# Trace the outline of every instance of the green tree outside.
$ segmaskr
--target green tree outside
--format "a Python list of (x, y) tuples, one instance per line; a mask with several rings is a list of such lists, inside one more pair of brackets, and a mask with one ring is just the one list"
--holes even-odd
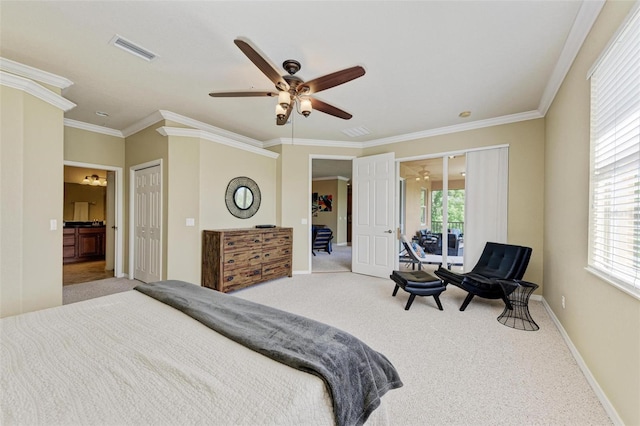
[[(457, 190), (448, 190), (448, 218), (449, 222), (460, 222), (464, 223), (464, 216), (465, 194), (464, 188)], [(432, 196), (431, 213), (432, 223), (442, 223), (442, 206), (443, 191), (432, 191)], [(441, 232), (441, 228), (439, 229), (433, 229), (432, 232)]]

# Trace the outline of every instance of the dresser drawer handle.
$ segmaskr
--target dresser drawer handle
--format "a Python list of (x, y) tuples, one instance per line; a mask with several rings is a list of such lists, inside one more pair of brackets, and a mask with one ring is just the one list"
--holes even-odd
[(232, 281), (234, 277), (233, 276), (229, 276), (228, 278), (227, 276), (227, 282), (228, 282)]
[(256, 255), (256, 257), (255, 255), (253, 259), (259, 259), (260, 257), (260, 255)]
[(235, 262), (236, 261), (232, 259), (227, 262), (227, 263), (231, 264)]
[(268, 257), (271, 255), (268, 253), (267, 253), (263, 256)]
[(255, 243), (257, 243), (262, 242), (258, 239), (255, 239), (254, 242)]
[(228, 246), (232, 246), (236, 243), (234, 242), (228, 242), (227, 244)]

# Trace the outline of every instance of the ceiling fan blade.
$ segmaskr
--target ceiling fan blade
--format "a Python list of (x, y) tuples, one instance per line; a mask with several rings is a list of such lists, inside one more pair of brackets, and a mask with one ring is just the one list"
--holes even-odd
[(365, 74), (364, 68), (360, 66), (355, 66), (350, 68), (335, 72), (309, 81), (301, 85), (302, 88), (308, 88), (310, 94), (316, 93), (345, 83), (360, 77)]
[(295, 101), (292, 99), (287, 110), (285, 115), (284, 118), (280, 119), (276, 116), (276, 123), (278, 126), (285, 125), (289, 119), (291, 113), (295, 107)]
[(211, 92), (208, 96), (215, 97), (261, 97), (265, 96), (272, 97), (277, 97), (279, 94), (272, 92)]
[(277, 69), (276, 69), (253, 47), (247, 42), (241, 39), (235, 39), (234, 42), (242, 51), (276, 86), (282, 90), (288, 90), (288, 85), (282, 77)]
[(352, 115), (336, 107), (319, 100), (315, 98), (310, 98), (312, 105), (313, 110), (316, 110), (333, 116), (347, 120), (352, 118)]

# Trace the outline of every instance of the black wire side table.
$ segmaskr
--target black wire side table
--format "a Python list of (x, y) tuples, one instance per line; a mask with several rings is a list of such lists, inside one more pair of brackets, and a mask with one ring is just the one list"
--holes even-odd
[(531, 295), (539, 286), (534, 283), (518, 280), (498, 280), (512, 306), (512, 309), (505, 305), (504, 311), (496, 318), (499, 322), (506, 326), (520, 330), (533, 331), (539, 330), (539, 327), (533, 319), (530, 314), (528, 306), (528, 302)]

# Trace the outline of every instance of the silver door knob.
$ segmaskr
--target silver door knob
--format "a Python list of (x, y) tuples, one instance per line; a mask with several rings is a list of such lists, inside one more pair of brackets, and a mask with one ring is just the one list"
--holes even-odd
[(383, 232), (388, 233), (390, 234), (394, 232), (392, 230), (388, 230)]

